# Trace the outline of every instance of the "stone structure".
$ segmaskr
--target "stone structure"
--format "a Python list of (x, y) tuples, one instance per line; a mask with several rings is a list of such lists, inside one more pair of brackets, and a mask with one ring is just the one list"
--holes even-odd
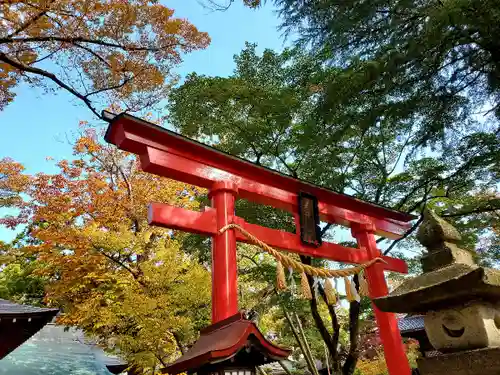
[(417, 277), (407, 280), (389, 295), (373, 300), (377, 307), (386, 312), (409, 313), (424, 314), (424, 324), (427, 335), (432, 346), (442, 354), (431, 358), (423, 358), (419, 360), (419, 369), (422, 375), (441, 375), (449, 372), (455, 375), (500, 375), (500, 271), (479, 267), (474, 260), (474, 253), (457, 247), (461, 237), (455, 228), (431, 211), (426, 211), (417, 238), (429, 251), (421, 261), (424, 273)]

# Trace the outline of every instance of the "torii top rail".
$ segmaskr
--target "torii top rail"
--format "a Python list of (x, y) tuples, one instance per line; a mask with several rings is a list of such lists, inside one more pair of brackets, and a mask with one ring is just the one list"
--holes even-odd
[[(247, 238), (231, 229), (219, 235), (219, 230), (230, 223), (236, 223), (270, 246), (291, 252), (341, 262), (357, 264), (367, 262), (380, 256), (387, 262), (376, 264), (365, 270), (371, 298), (387, 295), (388, 291), (384, 275), (384, 269), (407, 274), (407, 264), (400, 259), (384, 256), (376, 246), (375, 234), (394, 239), (400, 238), (409, 227), (413, 216), (356, 199), (282, 174), (235, 157), (128, 114), (115, 115), (105, 111), (102, 116), (110, 122), (105, 140), (123, 150), (139, 155), (141, 164), (144, 171), (208, 189), (213, 207), (200, 213), (160, 203), (152, 203), (149, 208), (149, 224), (213, 236), (212, 267), (212, 319), (214, 323), (236, 314), (238, 310), (237, 285), (236, 241), (248, 242)], [(350, 227), (353, 237), (357, 239), (358, 248), (351, 248), (324, 241), (319, 248), (303, 244), (300, 239), (300, 223), (298, 217), (298, 192), (311, 194), (318, 199), (319, 214), (322, 221)], [(296, 234), (247, 223), (235, 215), (234, 205), (237, 197), (282, 209), (295, 215)], [(410, 370), (404, 351), (396, 320), (393, 314), (383, 313), (373, 306), (385, 352), (387, 364), (391, 375), (410, 375)]]

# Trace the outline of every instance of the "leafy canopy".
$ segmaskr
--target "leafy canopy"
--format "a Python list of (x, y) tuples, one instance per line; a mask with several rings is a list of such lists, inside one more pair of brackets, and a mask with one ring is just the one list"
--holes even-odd
[[(371, 112), (370, 106), (359, 101), (338, 103), (333, 114), (324, 103), (328, 85), (348, 84), (344, 80), (346, 74), (343, 69), (325, 65), (321, 59), (298, 48), (288, 49), (281, 53), (265, 50), (260, 56), (256, 51), (256, 45), (249, 45), (235, 58), (236, 68), (230, 77), (208, 77), (191, 74), (182, 86), (173, 90), (169, 107), (169, 121), (183, 133), (212, 143), (220, 149), (292, 175), (356, 197), (407, 212), (419, 213), (427, 203), (457, 225), (466, 236), (467, 246), (474, 247), (479, 237), (496, 219), (500, 203), (497, 188), (500, 160), (500, 138), (486, 128), (472, 128), (464, 132), (447, 133), (440, 146), (431, 150), (421, 142), (424, 129), (422, 122), (401, 119), (399, 115), (406, 110), (385, 101), (386, 114), (379, 116)], [(247, 204), (246, 215), (253, 216), (260, 211)], [(258, 219), (268, 224), (271, 215), (267, 212)]]
[[(377, 0), (368, 2), (327, 0), (318, 1), (298, 0), (275, 0), (284, 30), (295, 36), (298, 43), (310, 47), (321, 54), (321, 58), (357, 75), (361, 75), (359, 85), (354, 82), (341, 95), (341, 99), (348, 99), (349, 95), (363, 94), (371, 98), (377, 95), (411, 107), (410, 114), (418, 115), (417, 119), (425, 123), (429, 134), (422, 134), (422, 140), (431, 140), (464, 119), (472, 120), (472, 110), (488, 109), (498, 117), (500, 113), (500, 60), (498, 35), (500, 20), (500, 5), (494, 0), (475, 1), (471, 0), (424, 1), (406, 0), (396, 2)], [(255, 7), (261, 5), (262, 0), (247, 5)]]
[(32, 1), (10, 0), (0, 2), (0, 110), (15, 98), (14, 88), (22, 82), (51, 89), (55, 87), (66, 90), (81, 100), (99, 117), (98, 106), (117, 102), (130, 111), (137, 111), (144, 108), (149, 108), (163, 98), (176, 78), (172, 71), (173, 66), (181, 61), (181, 54), (206, 47), (209, 42), (208, 34), (199, 31), (185, 19), (174, 18), (174, 11), (155, 0), (116, 1), (112, 0), (38, 0)]

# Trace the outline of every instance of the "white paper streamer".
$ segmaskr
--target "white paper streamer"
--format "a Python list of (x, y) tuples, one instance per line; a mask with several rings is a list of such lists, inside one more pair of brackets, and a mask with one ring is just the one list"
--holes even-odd
[(354, 280), (351, 280), (350, 287), (351, 285), (351, 293), (354, 299), (358, 302), (360, 302), (361, 299), (360, 296), (357, 291), (356, 288)]

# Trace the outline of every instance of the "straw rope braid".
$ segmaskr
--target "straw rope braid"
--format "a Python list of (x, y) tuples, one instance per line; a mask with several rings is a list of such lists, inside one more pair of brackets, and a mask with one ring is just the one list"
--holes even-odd
[(378, 262), (387, 263), (381, 258), (375, 258), (366, 263), (361, 264), (357, 266), (349, 268), (337, 270), (333, 270), (315, 267), (301, 263), (282, 253), (272, 248), (237, 224), (232, 223), (225, 226), (219, 230), (219, 235), (230, 229), (235, 229), (237, 230), (250, 240), (250, 242), (259, 247), (271, 255), (283, 265), (287, 268), (291, 268), (296, 271), (301, 273), (305, 273), (309, 275), (324, 278), (331, 278), (346, 277), (355, 275)]

